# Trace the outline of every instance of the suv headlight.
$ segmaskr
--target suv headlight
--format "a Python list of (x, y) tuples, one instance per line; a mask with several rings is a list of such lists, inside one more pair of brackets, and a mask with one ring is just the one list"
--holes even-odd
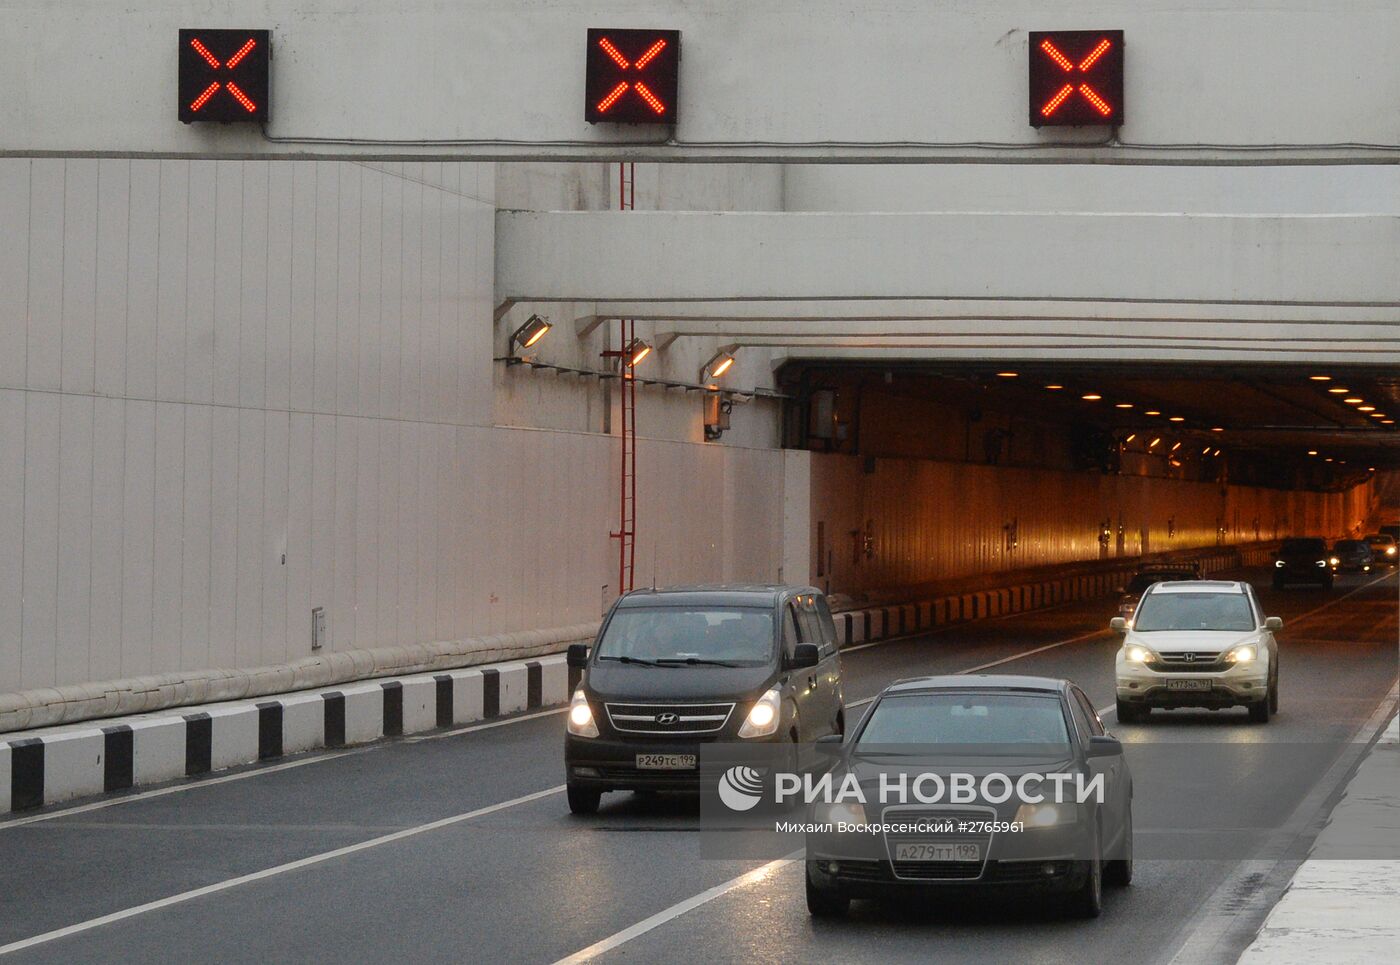
[(1237, 647), (1228, 652), (1225, 656), (1225, 662), (1230, 663), (1249, 663), (1254, 661), (1258, 656), (1258, 646), (1254, 644), (1250, 644)]
[(739, 738), (751, 738), (769, 736), (776, 732), (781, 721), (781, 694), (779, 688), (775, 687), (765, 692), (752, 706), (738, 734)]
[(1148, 663), (1155, 662), (1157, 658), (1155, 653), (1146, 647), (1137, 644), (1133, 644), (1124, 648), (1124, 657), (1128, 662), (1144, 664)]
[(1023, 824), (1027, 830), (1051, 828), (1071, 823), (1075, 820), (1075, 810), (1071, 805), (1051, 802), (1021, 803), (1015, 815), (1013, 822)]
[(571, 700), (568, 712), (567, 732), (572, 735), (587, 738), (595, 738), (599, 736), (599, 731), (594, 720), (591, 709), (582, 689), (576, 690)]

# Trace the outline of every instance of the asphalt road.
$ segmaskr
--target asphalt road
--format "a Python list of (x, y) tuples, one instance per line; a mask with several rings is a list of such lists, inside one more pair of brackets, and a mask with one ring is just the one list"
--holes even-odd
[[(1266, 572), (1250, 572), (1268, 613), (1282, 616), (1282, 713), (1266, 726), (1248, 724), (1243, 710), (1159, 712), (1144, 725), (1107, 725), (1125, 741), (1136, 784), (1139, 846), (1185, 821), (1230, 843), (1197, 856), (1140, 858), (1132, 888), (1107, 891), (1104, 916), (1090, 923), (1064, 919), (1046, 902), (1022, 899), (892, 906), (858, 902), (845, 922), (813, 922), (804, 910), (801, 865), (700, 859), (697, 810), (684, 799), (608, 795), (596, 818), (572, 818), (562, 795), (562, 715), (548, 712), (455, 733), (426, 735), (205, 781), (0, 823), (0, 955), (18, 962), (215, 961), (555, 961), (590, 948), (601, 960), (713, 962), (795, 959), (822, 961), (958, 960), (977, 961), (1232, 961), (1258, 925), (1359, 749), (1350, 742), (1390, 690), (1397, 673), (1397, 577), (1342, 577), (1334, 590), (1269, 591)], [(847, 702), (863, 701), (896, 677), (977, 669), (1071, 677), (1104, 709), (1112, 705), (1115, 636), (1103, 630), (1112, 605), (1097, 600), (850, 650), (844, 658)]]

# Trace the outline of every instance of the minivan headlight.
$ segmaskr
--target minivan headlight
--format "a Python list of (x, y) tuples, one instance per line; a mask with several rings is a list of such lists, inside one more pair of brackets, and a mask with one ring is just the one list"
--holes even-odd
[(781, 717), (781, 694), (779, 688), (775, 687), (765, 692), (752, 706), (737, 736), (743, 738), (752, 738), (772, 735), (778, 729)]
[(599, 736), (599, 731), (593, 717), (590, 706), (581, 688), (576, 690), (571, 700), (568, 712), (567, 731), (570, 735), (587, 738), (595, 738)]

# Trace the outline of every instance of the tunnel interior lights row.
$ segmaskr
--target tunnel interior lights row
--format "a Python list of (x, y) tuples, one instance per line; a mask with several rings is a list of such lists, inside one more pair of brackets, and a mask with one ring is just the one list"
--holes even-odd
[[(1351, 389), (1339, 386), (1329, 386), (1326, 391), (1331, 395), (1342, 396), (1342, 402), (1356, 407), (1357, 411), (1367, 414), (1370, 418), (1377, 419), (1380, 425), (1394, 425), (1396, 421), (1384, 412), (1379, 411), (1376, 406), (1367, 404), (1363, 396), (1353, 394)], [(1330, 375), (1320, 374), (1308, 376), (1309, 381), (1324, 383), (1334, 381)]]
[[(1120, 30), (1029, 32), (1028, 59), (1029, 123), (1033, 126), (1119, 126), (1124, 120), (1124, 33)], [(590, 28), (587, 32), (584, 86), (584, 119), (589, 123), (676, 124), (679, 99), (680, 30)], [(180, 122), (269, 122), (271, 31), (200, 28), (179, 30), (178, 79), (178, 115)]]

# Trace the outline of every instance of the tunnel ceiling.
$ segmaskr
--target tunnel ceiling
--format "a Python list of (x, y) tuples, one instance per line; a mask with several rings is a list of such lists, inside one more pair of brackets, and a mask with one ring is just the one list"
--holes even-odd
[(1047, 420), (1090, 424), (1124, 433), (1157, 428), (1200, 435), (1234, 451), (1246, 450), (1288, 464), (1314, 459), (1346, 466), (1346, 471), (1400, 469), (1400, 374), (1374, 367), (1298, 367), (1085, 363), (841, 362), (791, 361), (782, 369), (782, 378), (789, 387), (799, 386), (803, 376), (824, 373), (880, 386), (887, 393), (964, 406), (975, 404), (1010, 410), (1030, 411)]

